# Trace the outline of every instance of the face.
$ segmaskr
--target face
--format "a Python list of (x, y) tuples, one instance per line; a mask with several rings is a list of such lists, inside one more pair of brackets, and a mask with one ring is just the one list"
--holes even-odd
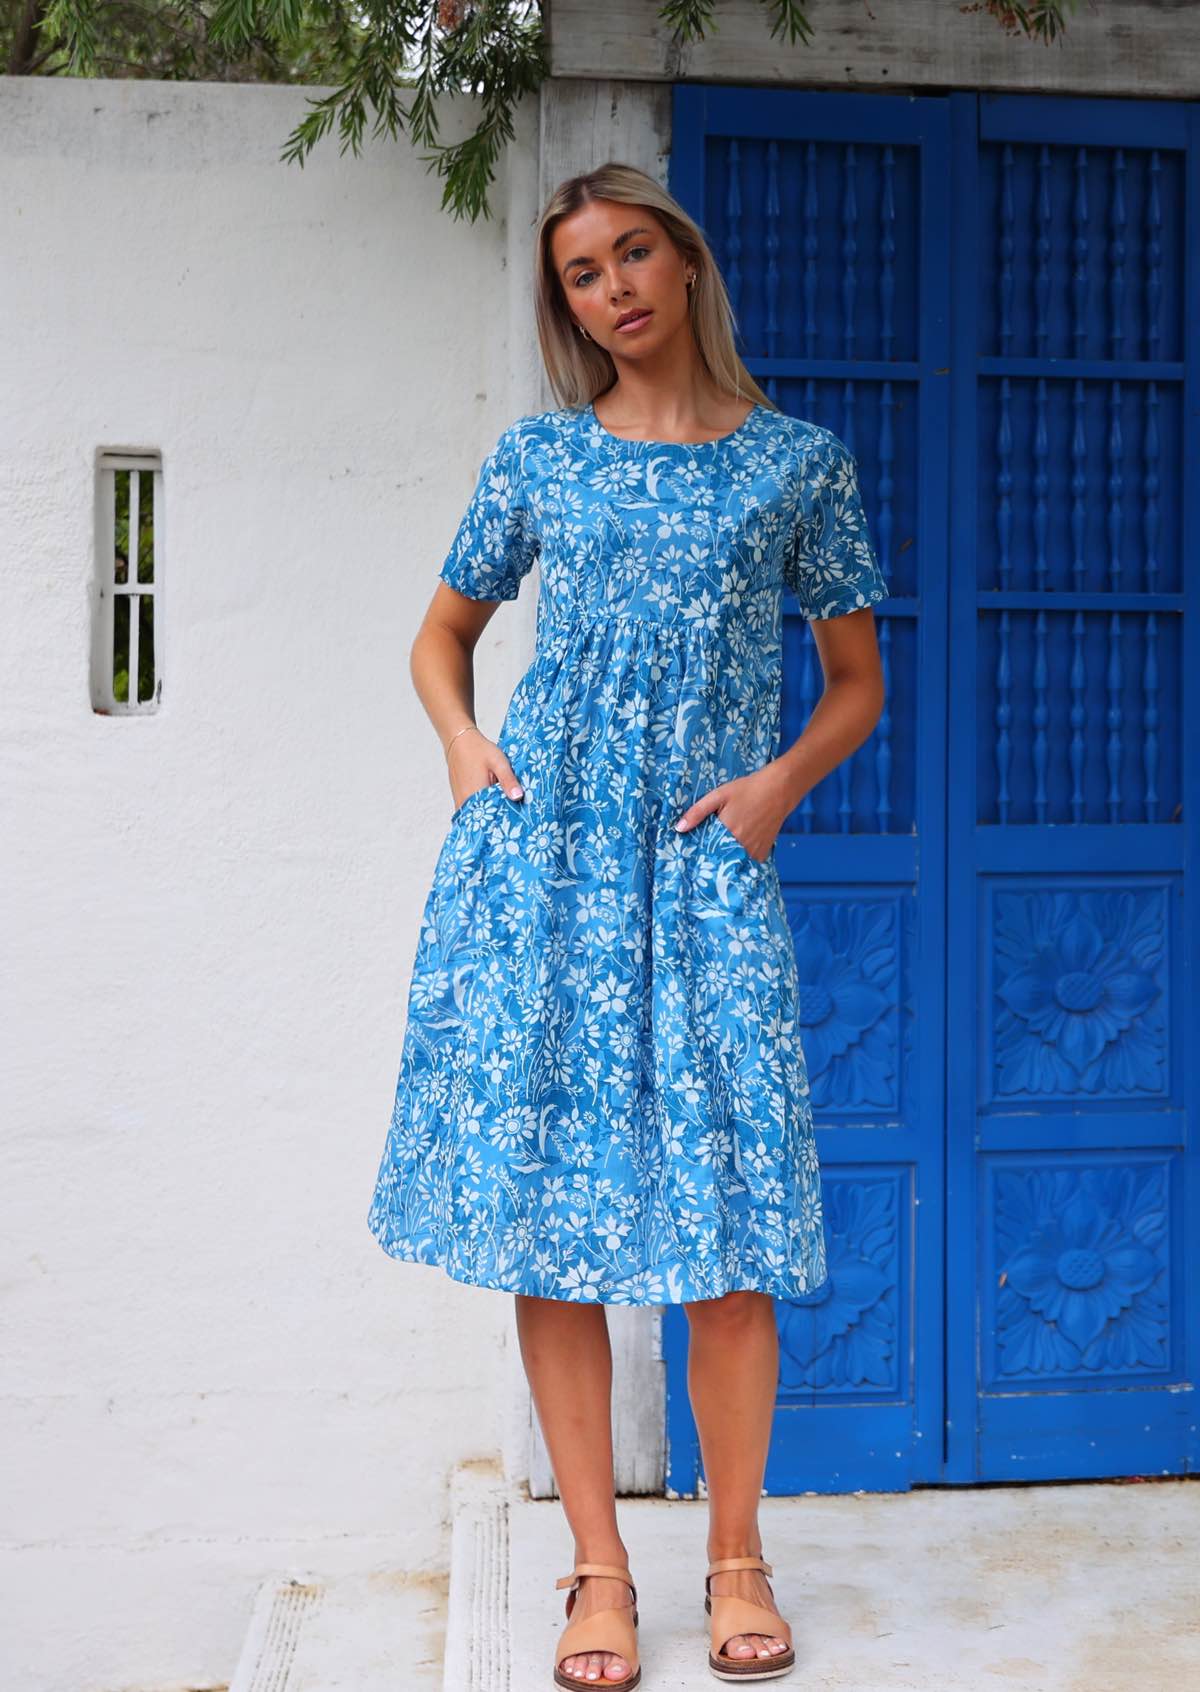
[[(649, 208), (601, 199), (560, 220), (551, 235), (551, 255), (572, 318), (615, 358), (639, 358), (647, 352), (659, 350), (688, 323), (688, 277), (694, 273), (694, 264), (682, 255)], [(626, 329), (617, 327), (620, 317), (635, 311), (643, 315)]]

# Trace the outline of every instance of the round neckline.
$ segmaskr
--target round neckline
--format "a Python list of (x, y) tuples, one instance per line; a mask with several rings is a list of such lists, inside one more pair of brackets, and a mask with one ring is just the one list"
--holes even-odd
[(610, 431), (596, 415), (593, 402), (588, 402), (585, 410), (595, 429), (609, 440), (622, 446), (639, 447), (671, 448), (693, 451), (699, 448), (719, 446), (734, 439), (746, 431), (764, 408), (760, 402), (755, 402), (741, 423), (732, 430), (722, 435), (694, 442), (644, 439), (619, 436)]

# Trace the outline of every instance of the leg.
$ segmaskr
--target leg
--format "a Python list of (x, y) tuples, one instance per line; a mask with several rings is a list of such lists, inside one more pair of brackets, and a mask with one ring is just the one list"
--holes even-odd
[[(516, 1321), (521, 1354), (558, 1490), (574, 1537), (574, 1562), (595, 1562), (627, 1566), (628, 1555), (618, 1529), (615, 1504), (611, 1409), (612, 1355), (604, 1307), (516, 1294)], [(571, 1619), (584, 1619), (595, 1610), (631, 1603), (629, 1587), (612, 1578), (588, 1575), (580, 1580)], [(614, 1652), (602, 1651), (566, 1656), (562, 1671), (586, 1681), (622, 1680), (631, 1673), (631, 1664)]]
[[(763, 1554), (757, 1519), (771, 1430), (779, 1371), (778, 1337), (772, 1296), (752, 1291), (737, 1291), (716, 1299), (685, 1303), (689, 1323), (688, 1390), (699, 1437), (709, 1498), (708, 1560)], [(712, 1592), (735, 1595), (776, 1608), (766, 1576), (757, 1570), (731, 1570), (712, 1576)], [(721, 1643), (729, 1656), (775, 1655), (788, 1649), (783, 1638), (749, 1633)]]

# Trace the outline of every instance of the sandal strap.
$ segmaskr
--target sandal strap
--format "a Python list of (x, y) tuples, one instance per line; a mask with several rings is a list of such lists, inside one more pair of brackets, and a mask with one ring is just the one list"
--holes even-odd
[(571, 1622), (563, 1629), (558, 1642), (555, 1661), (559, 1664), (566, 1656), (597, 1651), (609, 1651), (621, 1656), (628, 1662), (632, 1671), (638, 1664), (637, 1636), (632, 1617), (632, 1605), (598, 1611), (578, 1622)]
[(706, 1592), (708, 1588), (707, 1583), (709, 1577), (721, 1571), (745, 1568), (756, 1568), (770, 1576), (773, 1572), (772, 1566), (761, 1557), (745, 1557), (723, 1558), (710, 1563), (706, 1575)]
[(782, 1617), (762, 1605), (731, 1595), (714, 1595), (711, 1599), (711, 1641), (714, 1654), (721, 1655), (723, 1646), (735, 1635), (755, 1633), (784, 1639), (790, 1647), (792, 1640), (790, 1626)]
[(638, 1617), (636, 1588), (628, 1569), (613, 1565), (580, 1563), (568, 1574), (556, 1581), (556, 1588), (572, 1587), (567, 1599), (567, 1615), (570, 1616), (575, 1604), (579, 1578), (586, 1575), (600, 1575), (623, 1580), (631, 1589), (632, 1600), (629, 1604), (607, 1607), (577, 1621), (569, 1621), (559, 1636), (555, 1660), (558, 1665), (567, 1656), (599, 1651), (613, 1652), (628, 1661), (632, 1674), (638, 1669), (638, 1652), (636, 1628)]
[(628, 1567), (590, 1563), (578, 1563), (570, 1573), (556, 1580), (556, 1589), (577, 1586), (580, 1577), (586, 1575), (600, 1575), (623, 1580), (634, 1592), (636, 1601), (636, 1590)]

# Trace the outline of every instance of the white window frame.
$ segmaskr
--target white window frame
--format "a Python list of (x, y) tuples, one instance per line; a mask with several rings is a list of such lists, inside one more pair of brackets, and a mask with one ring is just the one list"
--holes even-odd
[[(93, 709), (107, 715), (139, 715), (156, 713), (161, 702), (164, 648), (161, 596), (164, 526), (162, 455), (156, 451), (101, 450), (96, 456), (96, 558), (91, 679)], [(140, 476), (131, 476), (129, 526), (132, 541), (125, 582), (116, 581), (115, 528), (115, 473), (126, 470), (153, 473), (153, 565), (151, 582), (139, 583), (136, 538), (140, 524)], [(116, 600), (123, 595), (129, 599), (129, 700), (115, 699), (113, 658)], [(139, 664), (140, 598), (144, 595), (151, 597), (156, 682), (150, 699), (137, 700)]]

